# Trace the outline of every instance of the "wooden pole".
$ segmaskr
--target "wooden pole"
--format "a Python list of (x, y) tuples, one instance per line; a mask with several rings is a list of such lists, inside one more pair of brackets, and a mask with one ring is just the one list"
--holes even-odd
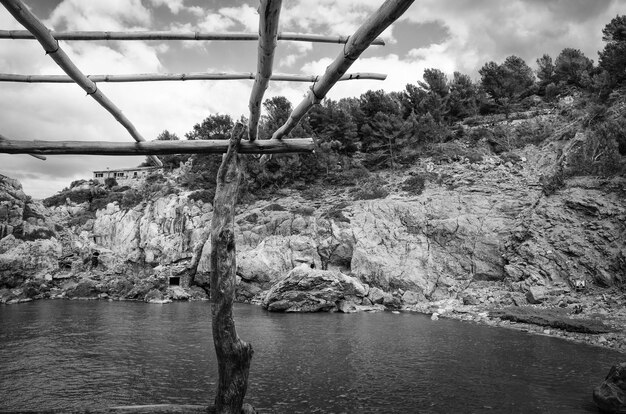
[[(22, 141), (5, 139), (0, 141), (0, 153), (15, 154), (45, 154), (49, 155), (70, 154), (99, 155), (158, 155), (188, 153), (199, 153), (218, 154), (227, 152), (229, 144), (227, 140), (162, 141), (154, 141), (137, 143), (127, 142), (85, 141)], [(244, 154), (310, 153), (314, 151), (314, 142), (312, 138), (297, 138), (277, 141), (273, 140), (258, 140), (251, 142), (244, 140), (239, 145), (238, 152)]]
[[(209, 80), (246, 80), (255, 79), (255, 75), (251, 72), (237, 73), (212, 73), (197, 72), (193, 73), (159, 73), (137, 74), (109, 75), (86, 75), (88, 79), (96, 83), (103, 82), (139, 82), (162, 81), (186, 81)], [(34, 75), (4, 74), (0, 73), (0, 82), (35, 83), (75, 83), (71, 77), (64, 75)], [(298, 82), (316, 82), (320, 76), (282, 74), (272, 74), (269, 79), (273, 81)], [(352, 73), (350, 74), (344, 74), (338, 81), (359, 80), (385, 80), (387, 75), (375, 73)]]
[(258, 132), (258, 125), (260, 117), (262, 100), (269, 83), (272, 72), (274, 57), (274, 53), (277, 43), (277, 38), (280, 12), (282, 0), (261, 0), (259, 8), (259, 37), (258, 50), (257, 71), (249, 102), (249, 107), (250, 113), (248, 125), (248, 137), (249, 141), (253, 141), (257, 138)]
[(307, 97), (293, 110), (288, 119), (273, 135), (271, 139), (280, 139), (289, 134), (311, 107), (321, 101), (332, 87), (369, 45), (372, 41), (405, 12), (414, 0), (387, 0), (377, 11), (364, 22), (350, 38), (343, 50), (327, 68), (323, 76), (311, 88)]
[[(46, 161), (44, 160), (48, 159), (44, 156), (37, 154), (26, 154), (38, 159)], [(0, 143), (5, 141), (9, 141), (7, 138), (1, 135), (0, 136)]]
[[(257, 41), (260, 35), (253, 33), (222, 33), (188, 32), (148, 31), (125, 32), (115, 31), (78, 31), (62, 32), (52, 31), (51, 34), (56, 40), (78, 41), (113, 40), (118, 41), (135, 40), (139, 41), (154, 40), (180, 40), (203, 41)], [(287, 33), (279, 33), (276, 39), (286, 41), (297, 41), (317, 43), (325, 43), (344, 44), (348, 41), (348, 36), (329, 36), (309, 34)], [(35, 36), (27, 30), (0, 30), (0, 39), (35, 39)], [(375, 45), (386, 45), (382, 39), (377, 38), (370, 44)]]
[[(49, 29), (19, 0), (0, 0), (3, 5), (14, 17), (14, 18), (33, 34), (45, 50), (57, 64), (68, 75), (89, 95), (108, 111), (119, 123), (125, 127), (130, 134), (136, 141), (141, 142), (146, 140), (138, 132), (135, 127), (117, 107), (97, 88), (96, 84), (85, 76), (71, 60), (60, 47), (58, 42), (50, 33)], [(149, 157), (153, 163), (158, 166), (162, 166), (161, 161), (155, 156)]]
[(211, 275), (210, 279), (213, 340), (217, 357), (219, 378), (215, 400), (215, 411), (220, 414), (238, 414), (242, 412), (243, 400), (246, 394), (250, 363), (253, 355), (252, 346), (239, 338), (236, 331), (232, 310), (235, 297), (236, 275), (236, 251), (234, 227), (235, 207), (241, 175), (240, 161), (237, 149), (245, 132), (245, 127), (238, 123), (233, 129), (229, 143), (228, 151), (224, 156), (217, 175), (217, 186), (213, 205), (214, 209), (211, 225)]

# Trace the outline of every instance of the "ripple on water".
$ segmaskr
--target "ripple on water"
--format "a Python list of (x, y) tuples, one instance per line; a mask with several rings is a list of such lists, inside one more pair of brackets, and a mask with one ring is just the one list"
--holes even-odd
[[(247, 400), (265, 413), (357, 412), (486, 413), (572, 413), (595, 412), (590, 399), (591, 390), (604, 376), (611, 365), (624, 358), (620, 353), (571, 343), (558, 339), (449, 320), (433, 321), (420, 315), (380, 313), (345, 314), (270, 314), (255, 306), (237, 305), (236, 320), (240, 336), (254, 347)], [(208, 404), (212, 399), (216, 376), (208, 303), (176, 303), (163, 306), (124, 302), (39, 301), (0, 309), (0, 410), (84, 409), (133, 404)]]

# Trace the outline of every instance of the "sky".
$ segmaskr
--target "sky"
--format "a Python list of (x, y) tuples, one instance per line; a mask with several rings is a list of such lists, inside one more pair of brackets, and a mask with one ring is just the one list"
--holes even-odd
[[(457, 70), (479, 80), (478, 69), (488, 61), (503, 62), (507, 56), (518, 55), (534, 68), (536, 59), (547, 52), (554, 58), (566, 47), (578, 48), (595, 61), (603, 46), (601, 30), (616, 15), (626, 13), (626, 0), (416, 0), (403, 16), (382, 34), (387, 46), (371, 46), (347, 72), (375, 72), (388, 74), (386, 81), (356, 80), (337, 84), (326, 97), (334, 99), (360, 95), (368, 90), (400, 91), (409, 83), (416, 84), (425, 68), (437, 68), (450, 75)], [(98, 30), (121, 31), (160, 30), (216, 32), (258, 32), (258, 3), (249, 0), (118, 0), (96, 1), (74, 0), (24, 0), (25, 4), (52, 30)], [(76, 84), (29, 84), (0, 82), (0, 135), (17, 140), (133, 141), (128, 132)], [(60, 42), (61, 47), (85, 74), (177, 73), (186, 72), (256, 72), (257, 42), (190, 41), (124, 41), (72, 42)], [(248, 102), (253, 80), (128, 83), (100, 83), (98, 87), (119, 107), (148, 141), (165, 129), (182, 136), (211, 114), (248, 115)], [(0, 154), (0, 174), (20, 180), (27, 194), (35, 198), (47, 197), (67, 186), (74, 180), (91, 178), (93, 170), (134, 167), (143, 161), (144, 157), (113, 157), (78, 155), (49, 156), (46, 162), (24, 155)], [(331, 35), (350, 35), (382, 4), (383, 0), (284, 0), (279, 31)], [(321, 75), (329, 63), (343, 50), (343, 45), (280, 41), (276, 50), (274, 73)], [(31, 75), (64, 74), (35, 40), (0, 40), (0, 73)], [(309, 87), (305, 83), (271, 82), (265, 97), (284, 95), (296, 107)], [(0, 30), (24, 29), (4, 8), (0, 6)]]

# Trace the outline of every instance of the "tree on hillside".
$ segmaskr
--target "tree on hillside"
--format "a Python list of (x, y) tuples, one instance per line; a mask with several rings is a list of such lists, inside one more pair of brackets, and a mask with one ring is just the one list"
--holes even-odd
[(534, 75), (532, 69), (526, 64), (524, 60), (513, 55), (506, 58), (504, 63), (500, 65), (492, 61), (485, 64), (479, 71), (481, 78), (481, 84), (486, 93), (493, 99), (495, 103), (503, 109), (508, 118), (512, 107), (520, 98), (534, 83)]
[[(180, 167), (181, 162), (184, 163), (189, 159), (190, 155), (188, 154), (171, 154), (159, 156), (163, 163), (163, 167), (171, 169)], [(171, 133), (167, 130), (165, 130), (159, 134), (156, 139), (158, 141), (179, 141), (180, 139), (175, 133)]]
[[(159, 158), (162, 162), (164, 168), (169, 169), (178, 168), (181, 162), (185, 162), (189, 158), (189, 154), (167, 154), (165, 155), (160, 155)], [(169, 132), (168, 130), (164, 130), (156, 137), (155, 141), (177, 141), (181, 139), (174, 133)], [(153, 165), (150, 159), (150, 157), (146, 157), (146, 160), (140, 166), (151, 166)]]
[(583, 88), (589, 86), (593, 67), (593, 61), (586, 57), (580, 50), (571, 48), (564, 48), (555, 61), (555, 80), (566, 85), (571, 85)]
[(234, 123), (230, 115), (224, 115), (217, 114), (209, 116), (202, 121), (202, 123), (194, 125), (192, 130), (184, 135), (189, 140), (220, 140), (229, 139), (230, 135), (230, 132), (234, 126)]
[(350, 156), (358, 149), (357, 142), (357, 126), (349, 112), (337, 102), (330, 99), (326, 99), (319, 105), (314, 106), (308, 115), (308, 119), (311, 130), (321, 143), (329, 143), (327, 148), (340, 154)]
[(541, 57), (536, 60), (537, 65), (537, 69), (536, 74), (539, 80), (538, 84), (541, 92), (544, 92), (546, 87), (550, 84), (554, 82), (555, 72), (555, 66), (552, 58), (549, 54), (545, 54)]
[(603, 30), (603, 39), (606, 43), (605, 48), (599, 52), (599, 66), (608, 73), (612, 88), (617, 85), (626, 83), (626, 15), (621, 15), (614, 18), (607, 24)]
[(433, 68), (429, 68), (424, 70), (423, 77), (424, 81), (417, 81), (420, 87), (428, 92), (436, 94), (443, 98), (447, 96), (449, 92), (448, 80), (447, 77), (441, 70)]
[(364, 128), (367, 139), (362, 143), (369, 153), (368, 160), (368, 164), (374, 168), (389, 167), (393, 169), (397, 164), (401, 151), (408, 149), (411, 145), (412, 129), (411, 123), (394, 114), (378, 112)]
[[(293, 109), (291, 104), (287, 98), (283, 96), (277, 96), (264, 100), (263, 107), (265, 112), (261, 119), (259, 130), (259, 139), (267, 139), (271, 138), (272, 134), (286, 122)], [(306, 115), (288, 136), (289, 137), (301, 137), (306, 135), (307, 118)]]
[(453, 77), (449, 85), (449, 92), (448, 103), (450, 116), (454, 119), (459, 120), (475, 115), (478, 110), (477, 93), (477, 89), (469, 76), (458, 72), (454, 72)]
[(407, 84), (404, 89), (399, 96), (399, 101), (401, 105), (402, 116), (405, 120), (412, 114), (417, 114), (421, 112), (422, 108), (422, 103), (426, 97), (427, 93), (424, 89), (412, 84)]

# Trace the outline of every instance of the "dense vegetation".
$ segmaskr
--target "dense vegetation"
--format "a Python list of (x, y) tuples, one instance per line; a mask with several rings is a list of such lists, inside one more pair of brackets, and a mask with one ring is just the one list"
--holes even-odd
[[(480, 79), (473, 81), (469, 75), (456, 72), (450, 77), (437, 68), (425, 69), (422, 81), (407, 85), (402, 92), (368, 91), (357, 98), (348, 98), (337, 101), (327, 99), (312, 109), (292, 133), (292, 137), (313, 137), (317, 147), (314, 154), (275, 156), (260, 160), (252, 156), (245, 159), (246, 179), (242, 188), (242, 201), (271, 194), (275, 189), (289, 185), (310, 193), (315, 183), (354, 187), (355, 198), (384, 197), (383, 183), (371, 175), (383, 170), (409, 167), (422, 157), (431, 157), (436, 162), (462, 161), (479, 162), (486, 155), (497, 155), (505, 161), (516, 162), (518, 157), (511, 151), (529, 144), (539, 145), (547, 139), (572, 140), (581, 132), (584, 136), (552, 176), (544, 179), (544, 191), (548, 194), (559, 188), (565, 178), (572, 175), (610, 175), (623, 173), (626, 150), (626, 16), (616, 16), (603, 30), (604, 49), (600, 52), (597, 66), (578, 49), (565, 48), (554, 59), (546, 54), (537, 59), (534, 71), (521, 57), (509, 56), (502, 62), (487, 62), (479, 70)], [(187, 162), (188, 171), (178, 177), (175, 184), (194, 191), (192, 198), (209, 201), (213, 198), (216, 172), (222, 159), (219, 155), (161, 155), (166, 169), (174, 169)], [(292, 108), (287, 98), (279, 96), (265, 100), (259, 135), (260, 139), (266, 139), (287, 120)], [(217, 114), (209, 116), (185, 134), (185, 139), (227, 139), (235, 121), (228, 115)], [(415, 193), (420, 192), (427, 177), (416, 177), (404, 187)], [(143, 195), (154, 194), (148, 191), (119, 202), (131, 207)], [(108, 200), (115, 196), (113, 191), (102, 197), (97, 194), (82, 194), (83, 198)], [(175, 134), (163, 130), (157, 140), (180, 140)], [(59, 200), (48, 199), (47, 204), (56, 204)]]

